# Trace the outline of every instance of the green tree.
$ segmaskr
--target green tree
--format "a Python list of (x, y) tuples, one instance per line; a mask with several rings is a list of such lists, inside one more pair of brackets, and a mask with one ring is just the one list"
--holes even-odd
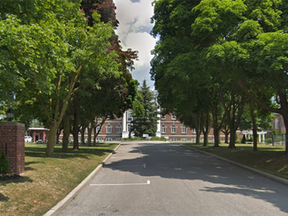
[[(155, 36), (160, 33), (160, 40), (154, 50), (155, 56), (151, 62), (152, 67), (151, 74), (155, 80), (156, 88), (159, 91), (161, 106), (179, 109), (183, 101), (190, 101), (181, 97), (189, 92), (188, 87), (193, 94), (200, 95), (207, 90), (211, 93), (216, 89), (218, 94), (226, 97), (209, 97), (215, 102), (223, 100), (224, 116), (228, 119), (230, 134), (230, 140), (229, 147), (235, 147), (235, 132), (239, 125), (244, 105), (251, 99), (263, 109), (282, 114), (285, 120), (288, 116), (285, 109), (287, 103), (286, 96), (287, 47), (287, 1), (280, 1), (265, 0), (260, 2), (256, 0), (249, 1), (241, 0), (234, 1), (224, 0), (189, 1), (155, 1), (155, 14), (153, 18), (155, 25), (152, 32)], [(201, 85), (197, 82), (190, 85), (182, 84), (182, 80), (188, 80), (195, 74), (192, 80), (197, 80), (197, 75), (205, 82)], [(281, 108), (275, 107), (270, 99), (274, 96)], [(188, 4), (193, 7), (189, 14), (189, 9), (182, 6)], [(179, 62), (177, 67), (171, 67), (175, 62)], [(187, 66), (186, 70), (180, 67), (181, 64)], [(288, 135), (287, 137), (286, 153), (288, 146)], [(179, 25), (180, 21), (183, 25), (179, 28)], [(186, 29), (178, 32), (177, 29)], [(179, 18), (178, 14), (184, 15)], [(181, 83), (182, 87), (176, 84)], [(219, 86), (223, 88), (214, 88)]]
[[(133, 80), (130, 71), (127, 69), (133, 69), (134, 59), (137, 59), (137, 52), (130, 49), (123, 51), (119, 43), (118, 37), (114, 32), (109, 39), (111, 45), (107, 48), (109, 52), (114, 51), (116, 52), (118, 56), (116, 60), (119, 64), (119, 69), (120, 73), (116, 76), (112, 76), (107, 73), (105, 77), (100, 75), (93, 70), (81, 73), (76, 84), (79, 91), (72, 96), (72, 101), (71, 106), (73, 115), (71, 124), (74, 126), (67, 127), (68, 131), (71, 127), (74, 138), (74, 142), (73, 149), (79, 149), (78, 137), (79, 131), (81, 131), (82, 141), (84, 145), (84, 131), (88, 128), (88, 137), (87, 144), (91, 146), (92, 140), (92, 130), (96, 131), (96, 127), (99, 125), (95, 120), (95, 116), (102, 116), (104, 120), (109, 116), (122, 116), (124, 111), (132, 107), (132, 103), (135, 97), (137, 81)], [(114, 2), (110, 0), (96, 0), (90, 1), (82, 0), (81, 5), (83, 11), (85, 12), (85, 16), (88, 20), (88, 26), (98, 25), (93, 18), (93, 13), (98, 13), (101, 15), (100, 20), (105, 23), (112, 23), (113, 27), (116, 28), (118, 23), (116, 19)], [(94, 136), (94, 143), (96, 140), (96, 136)], [(105, 122), (101, 121), (100, 126)]]
[[(78, 89), (75, 85), (81, 73), (93, 70), (101, 76), (119, 76), (118, 65), (116, 60), (117, 56), (113, 51), (107, 53), (107, 47), (109, 47), (109, 39), (113, 33), (113, 29), (111, 25), (100, 22), (100, 16), (94, 13), (95, 24), (91, 27), (88, 26), (83, 14), (79, 11), (80, 6), (79, 3), (67, 1), (47, 1), (35, 0), (34, 7), (29, 16), (22, 20), (16, 17), (17, 13), (10, 12), (8, 7), (5, 13), (7, 18), (0, 21), (0, 50), (3, 50), (1, 57), (5, 58), (6, 62), (2, 67), (8, 66), (9, 72), (16, 75), (20, 87), (15, 91), (19, 102), (19, 107), (25, 106), (29, 107), (34, 116), (49, 127), (50, 131), (47, 145), (46, 156), (52, 156), (56, 138), (56, 133), (64, 115), (71, 97)], [(23, 1), (18, 1), (20, 10), (22, 5), (26, 5)], [(70, 13), (66, 13), (68, 8)], [(37, 15), (43, 13), (41, 17)], [(40, 19), (33, 19), (36, 17)]]
[(158, 112), (157, 111), (157, 107), (154, 92), (147, 86), (146, 81), (147, 80), (144, 80), (140, 90), (138, 90), (141, 97), (138, 97), (138, 99), (144, 107), (139, 106), (134, 103), (135, 107), (133, 108), (138, 109), (133, 112), (133, 119), (131, 123), (131, 132), (134, 132), (135, 136), (139, 137), (143, 137), (143, 134), (147, 134), (150, 136), (155, 136), (156, 134), (158, 117), (157, 116)]

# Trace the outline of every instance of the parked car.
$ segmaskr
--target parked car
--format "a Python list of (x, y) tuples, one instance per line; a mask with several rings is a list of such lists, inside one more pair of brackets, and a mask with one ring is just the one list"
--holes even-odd
[(25, 142), (32, 142), (32, 137), (30, 136), (25, 136), (24, 139)]

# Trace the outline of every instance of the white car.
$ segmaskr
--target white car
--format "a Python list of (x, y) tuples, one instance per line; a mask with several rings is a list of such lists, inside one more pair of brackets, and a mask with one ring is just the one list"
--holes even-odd
[(25, 136), (24, 138), (25, 142), (32, 142), (32, 137), (30, 136)]

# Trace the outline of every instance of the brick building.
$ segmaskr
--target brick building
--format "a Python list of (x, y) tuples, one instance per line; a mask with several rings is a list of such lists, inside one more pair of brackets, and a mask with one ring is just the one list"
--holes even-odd
[(36, 127), (31, 128), (33, 127), (29, 128), (28, 127), (27, 134), (27, 135), (32, 137), (32, 142), (35, 142), (40, 140), (45, 141), (47, 140), (49, 132), (49, 129), (41, 127), (38, 128)]
[[(196, 131), (185, 126), (179, 121), (178, 121), (174, 115), (166, 115), (164, 116), (159, 116), (159, 119), (157, 123), (157, 127), (156, 136), (159, 137), (163, 137), (171, 141), (196, 141)], [(122, 118), (111, 119), (107, 119), (102, 127), (100, 132), (97, 138), (97, 141), (118, 141), (122, 138), (129, 138), (129, 130), (131, 123), (133, 119), (132, 114), (130, 110), (129, 110), (124, 113)], [(211, 129), (209, 133), (209, 141), (213, 141), (213, 129)], [(221, 133), (221, 140), (223, 141), (225, 137)], [(203, 139), (203, 136), (200, 137)], [(133, 132), (131, 135), (133, 136)]]
[[(159, 119), (157, 123), (156, 137), (163, 137), (170, 141), (196, 141), (196, 133), (195, 129), (192, 129), (183, 125), (180, 121), (178, 121), (174, 115), (170, 115), (160, 116), (159, 114)], [(103, 125), (98, 136), (97, 136), (96, 140), (100, 142), (107, 141), (119, 141), (123, 138), (129, 138), (129, 130), (131, 123), (133, 119), (130, 109), (123, 114), (122, 118), (107, 119)], [(33, 143), (39, 139), (46, 140), (49, 132), (48, 129), (42, 128), (29, 128), (27, 133), (33, 137)], [(281, 115), (275, 113), (275, 117), (272, 123), (273, 129), (271, 130), (278, 130), (281, 132), (286, 132), (283, 119)], [(252, 135), (251, 129), (250, 131), (238, 131), (237, 134), (239, 139), (241, 139), (243, 135), (249, 133), (251, 137)], [(208, 138), (209, 142), (214, 142), (213, 128), (211, 128), (209, 132)], [(224, 142), (226, 136), (221, 132), (220, 137), (221, 142)], [(261, 139), (259, 136), (259, 140), (265, 141), (266, 131), (265, 134), (261, 134)], [(201, 135), (200, 140), (203, 141), (203, 135)], [(87, 140), (87, 132), (85, 135), (85, 140)], [(79, 133), (79, 140), (81, 140), (81, 136)], [(62, 133), (60, 136), (60, 141), (62, 138)], [(99, 118), (98, 121), (102, 121)], [(70, 139), (72, 141), (72, 135)], [(100, 129), (98, 126), (97, 130)], [(133, 136), (133, 132), (131, 135)], [(269, 129), (268, 132), (269, 135)]]

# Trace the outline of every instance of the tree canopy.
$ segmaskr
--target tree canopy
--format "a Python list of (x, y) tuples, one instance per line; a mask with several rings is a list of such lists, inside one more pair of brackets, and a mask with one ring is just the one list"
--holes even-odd
[[(213, 113), (213, 127), (220, 126), (227, 122), (231, 132), (230, 137), (230, 147), (235, 147), (235, 133), (240, 123), (245, 104), (257, 103), (260, 108), (279, 113), (283, 115), (286, 126), (288, 126), (288, 112), (285, 108), (287, 101), (286, 93), (287, 79), (287, 8), (286, 1), (279, 0), (275, 1), (271, 0), (258, 1), (238, 0), (234, 1), (224, 0), (188, 1), (160, 0), (155, 2), (154, 15), (152, 19), (155, 25), (151, 34), (161, 37), (153, 52), (155, 55), (151, 62), (151, 75), (155, 82), (155, 86), (159, 93), (159, 101), (161, 106), (176, 110), (180, 114), (201, 111)], [(271, 98), (276, 98), (277, 106), (272, 102)], [(223, 110), (220, 114), (217, 110)]]
[[(93, 20), (93, 25), (89, 25), (84, 13), (80, 9), (80, 1), (60, 0), (39, 0), (15, 1), (11, 2), (4, 0), (0, 7), (0, 73), (1, 77), (0, 85), (1, 89), (0, 96), (2, 101), (8, 101), (7, 95), (17, 95), (13, 105), (10, 98), (10, 105), (24, 113), (40, 120), (50, 129), (47, 147), (46, 156), (52, 156), (55, 142), (56, 132), (67, 109), (68, 104), (72, 97), (82, 89), (93, 89), (110, 88), (116, 91), (112, 94), (119, 94), (117, 101), (125, 104), (126, 108), (132, 104), (136, 86), (127, 68), (133, 64), (134, 55), (127, 61), (111, 48), (111, 38), (115, 37), (113, 26), (110, 22), (105, 23), (97, 12), (91, 14), (88, 20)], [(112, 80), (116, 81), (117, 85), (106, 87), (105, 83), (113, 84)], [(120, 57), (124, 59), (125, 63), (119, 61)], [(121, 111), (126, 109), (123, 105)]]

